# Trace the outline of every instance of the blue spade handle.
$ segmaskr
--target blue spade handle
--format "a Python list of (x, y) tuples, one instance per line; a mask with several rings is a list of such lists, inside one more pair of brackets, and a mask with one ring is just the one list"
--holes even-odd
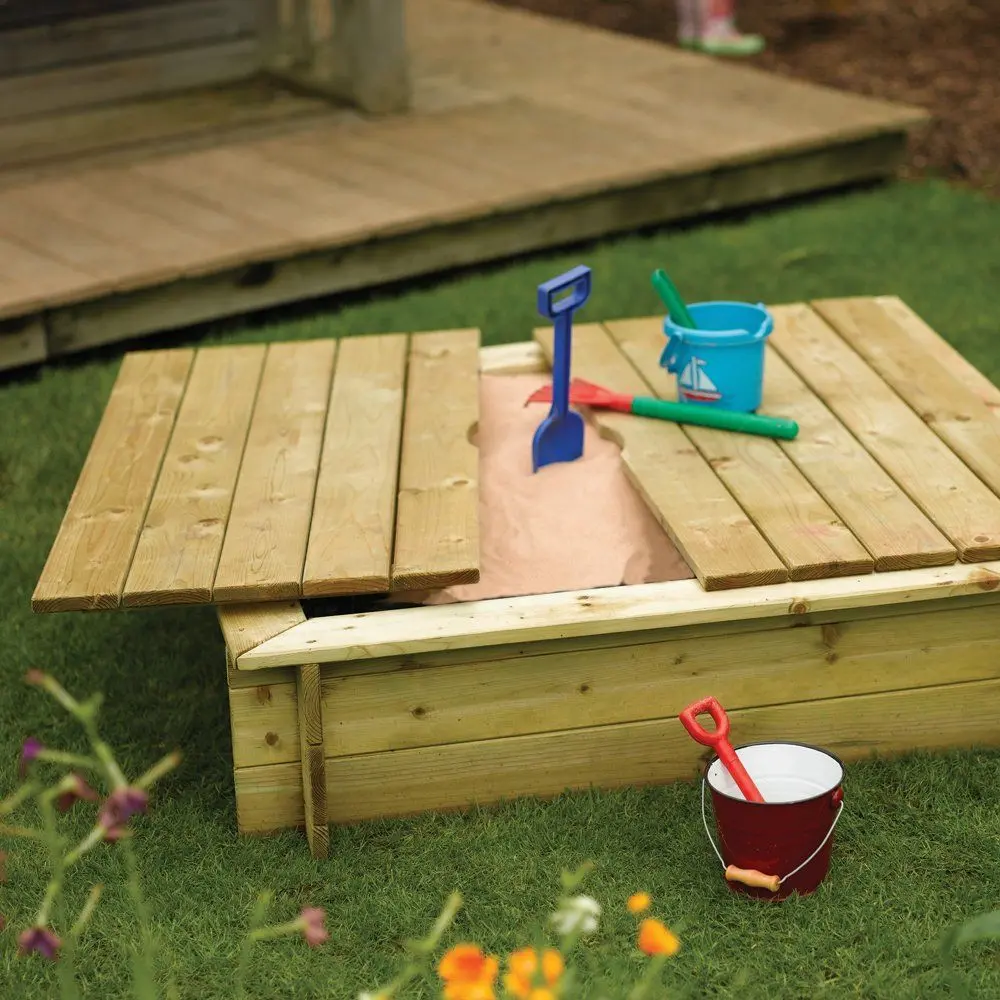
[[(554, 321), (553, 388), (553, 413), (559, 416), (565, 416), (569, 409), (569, 396), (572, 320), (572, 314), (586, 303), (591, 291), (591, 268), (582, 265), (538, 286), (537, 304), (538, 312), (544, 317)], [(568, 291), (568, 295), (558, 296)]]

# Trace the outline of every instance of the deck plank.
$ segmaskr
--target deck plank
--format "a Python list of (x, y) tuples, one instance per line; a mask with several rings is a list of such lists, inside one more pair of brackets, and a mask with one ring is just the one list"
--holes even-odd
[[(870, 573), (874, 568), (874, 558), (775, 440), (696, 426), (684, 426), (686, 434), (789, 569), (789, 579), (798, 580)], [(606, 330), (659, 398), (677, 401), (676, 379), (658, 364), (664, 341), (661, 321), (655, 320), (616, 321), (605, 324)], [(764, 410), (783, 416), (791, 416), (767, 400)]]
[(125, 356), (106, 408), (32, 598), (32, 609), (40, 612), (118, 608), (127, 575), (195, 354), (187, 349), (130, 353)]
[(416, 591), (479, 581), (479, 451), (469, 439), (479, 419), (479, 329), (417, 333), (410, 337), (391, 585), (393, 591)]
[(812, 306), (920, 417), (994, 492), (1000, 496), (1000, 419), (980, 396), (922, 346), (927, 341), (914, 338), (915, 322), (908, 318), (900, 320), (869, 297), (815, 301)]
[(964, 562), (986, 561), (1000, 557), (1000, 500), (949, 448), (866, 362), (816, 313), (807, 306), (788, 306), (773, 310), (782, 320), (770, 338), (778, 352), (952, 543)]
[(214, 602), (280, 600), (299, 597), (337, 344), (333, 339), (273, 344), (269, 347), (236, 486), (229, 523), (213, 588)]
[[(682, 428), (666, 421), (639, 419), (629, 414), (594, 410), (593, 418), (602, 433), (619, 442), (627, 475), (707, 591), (782, 582), (790, 578), (787, 568)], [(573, 329), (573, 375), (617, 391), (642, 396), (649, 388), (601, 325), (582, 323)], [(553, 328), (539, 328), (533, 333), (551, 363), (553, 348)]]
[(408, 340), (405, 333), (344, 338), (339, 345), (302, 584), (303, 597), (389, 592), (390, 584)]
[(209, 603), (266, 351), (262, 344), (200, 349), (195, 359), (184, 397), (123, 592), (123, 606)]

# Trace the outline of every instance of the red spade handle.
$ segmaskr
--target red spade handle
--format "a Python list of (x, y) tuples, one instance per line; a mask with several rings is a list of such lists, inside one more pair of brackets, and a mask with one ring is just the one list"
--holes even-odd
[[(730, 725), (728, 717), (719, 702), (713, 697), (707, 697), (689, 706), (680, 713), (679, 717), (686, 730), (697, 742), (714, 749), (747, 801), (763, 803), (764, 799), (750, 776), (742, 764), (728, 740)], [(697, 722), (697, 716), (708, 712), (715, 724), (715, 732), (710, 732)]]

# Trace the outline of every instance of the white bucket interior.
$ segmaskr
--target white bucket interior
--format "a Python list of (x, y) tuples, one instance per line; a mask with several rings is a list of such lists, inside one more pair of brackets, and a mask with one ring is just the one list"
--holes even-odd
[[(826, 752), (813, 747), (784, 743), (769, 743), (750, 746), (738, 749), (737, 754), (767, 803), (788, 803), (806, 800), (832, 791), (840, 785), (843, 779), (843, 768), (837, 760)], [(737, 799), (745, 798), (719, 759), (709, 767), (707, 778), (710, 787), (716, 791)]]

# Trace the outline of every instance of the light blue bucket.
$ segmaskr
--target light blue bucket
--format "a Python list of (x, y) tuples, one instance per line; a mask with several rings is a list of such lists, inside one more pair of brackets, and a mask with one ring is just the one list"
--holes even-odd
[(757, 410), (762, 401), (765, 342), (773, 330), (773, 319), (763, 304), (754, 305), (736, 302), (705, 302), (689, 305), (688, 309), (698, 329), (679, 326), (668, 316), (664, 322), (664, 331), (669, 340), (660, 357), (660, 364), (677, 377), (678, 398), (681, 402), (696, 403), (732, 411), (752, 412)]

